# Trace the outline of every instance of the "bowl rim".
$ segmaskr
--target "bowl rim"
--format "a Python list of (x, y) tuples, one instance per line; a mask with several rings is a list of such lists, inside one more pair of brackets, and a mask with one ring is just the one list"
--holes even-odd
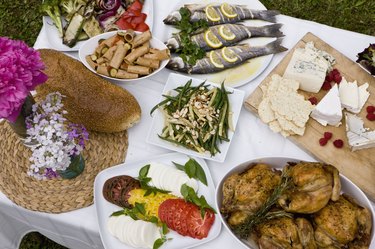
[[(88, 69), (92, 72), (99, 76), (109, 80), (113, 80), (119, 82), (132, 82), (148, 78), (155, 75), (163, 69), (164, 69), (167, 64), (170, 60), (170, 58), (162, 61), (161, 60), (159, 68), (152, 72), (151, 74), (147, 75), (134, 79), (122, 79), (104, 75), (97, 73), (94, 69), (89, 66), (85, 59), (85, 56), (90, 54), (92, 53), (84, 53), (84, 51), (88, 45), (94, 42), (97, 43), (98, 40), (105, 38), (107, 38), (117, 33), (118, 32), (125, 31), (127, 30), (114, 30), (116, 31), (111, 31), (103, 33), (96, 35), (85, 41), (80, 46), (78, 50), (78, 57), (82, 64)], [(157, 43), (161, 46), (163, 46), (163, 49), (168, 49), (166, 45), (160, 40), (153, 35), (150, 41), (152, 43)], [(137, 31), (133, 31), (137, 34), (140, 34), (144, 32)], [(97, 45), (93, 48), (95, 49)]]
[[(274, 157), (271, 156), (267, 157), (262, 157), (250, 159), (238, 164), (231, 168), (226, 171), (223, 176), (217, 184), (215, 192), (215, 207), (218, 211), (218, 215), (225, 228), (235, 240), (239, 242), (243, 247), (253, 249), (257, 248), (252, 247), (243, 240), (236, 236), (230, 228), (222, 215), (220, 211), (221, 203), (219, 203), (219, 196), (221, 197), (221, 190), (225, 179), (230, 175), (237, 172), (240, 172), (246, 168), (246, 166), (252, 163), (256, 163), (263, 162), (267, 164), (276, 164), (274, 163), (266, 163), (270, 160), (281, 161), (281, 160), (285, 161), (284, 166), (279, 166), (274, 168), (281, 169), (285, 167), (285, 162), (317, 162), (315, 161), (310, 161), (302, 159), (290, 157), (276, 156)], [(374, 208), (366, 194), (355, 184), (343, 174), (339, 173), (340, 178), (340, 182), (344, 181), (347, 184), (356, 192), (360, 195), (363, 200), (360, 204), (368, 208), (371, 214), (372, 223), (371, 234), (371, 240), (368, 248), (375, 244), (375, 231), (374, 227), (375, 221), (375, 212)]]

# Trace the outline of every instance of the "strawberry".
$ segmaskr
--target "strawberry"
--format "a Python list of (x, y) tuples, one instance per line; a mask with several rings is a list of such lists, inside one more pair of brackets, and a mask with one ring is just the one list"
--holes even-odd
[(374, 113), (375, 111), (375, 106), (367, 106), (366, 110), (368, 114), (369, 113)]
[(324, 138), (328, 140), (330, 140), (332, 138), (333, 134), (330, 132), (324, 132)]
[(339, 69), (334, 68), (336, 69), (334, 69), (330, 72), (332, 75), (336, 75), (341, 73), (337, 70)]
[(312, 105), (317, 105), (318, 101), (316, 97), (310, 97), (308, 100), (310, 101)]
[(343, 141), (344, 140), (338, 139), (333, 142), (333, 143), (336, 148), (342, 148), (344, 144)]
[(342, 76), (339, 74), (335, 74), (333, 78), (334, 78), (334, 83), (335, 81), (338, 85), (341, 81), (342, 79)]
[(322, 86), (322, 89), (327, 91), (331, 89), (332, 87), (330, 82), (326, 81), (325, 81)]
[(374, 121), (375, 119), (375, 113), (371, 112), (373, 113), (368, 113), (366, 116), (366, 118), (370, 121)]
[(327, 140), (324, 136), (323, 138), (319, 139), (319, 143), (321, 146), (325, 146), (327, 144), (328, 140), (328, 138)]

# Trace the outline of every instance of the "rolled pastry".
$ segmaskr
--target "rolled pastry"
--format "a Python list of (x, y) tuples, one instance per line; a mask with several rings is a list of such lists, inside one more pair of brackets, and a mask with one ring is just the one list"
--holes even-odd
[(134, 73), (130, 73), (124, 70), (120, 70), (122, 69), (118, 70), (116, 76), (115, 76), (116, 78), (127, 79), (134, 79), (139, 77), (139, 75)]
[(123, 45), (118, 45), (116, 50), (111, 60), (109, 65), (114, 68), (118, 69), (123, 61), (123, 60), (127, 53), (130, 48), (130, 46), (129, 44), (125, 44)]
[(150, 59), (142, 57), (138, 57), (136, 61), (135, 60), (135, 64), (137, 64), (143, 66), (149, 67), (154, 69), (158, 69), (160, 65), (160, 61), (158, 60)]
[(151, 69), (149, 67), (141, 66), (129, 65), (127, 70), (129, 73), (133, 73), (143, 75), (147, 75), (151, 73)]
[(133, 51), (124, 58), (125, 62), (129, 64), (133, 64), (134, 61), (139, 57), (140, 57), (149, 52), (149, 44), (146, 43), (141, 46), (137, 48), (132, 50)]
[(132, 47), (135, 48), (143, 44), (151, 39), (152, 37), (150, 30), (147, 31), (134, 37), (132, 44)]

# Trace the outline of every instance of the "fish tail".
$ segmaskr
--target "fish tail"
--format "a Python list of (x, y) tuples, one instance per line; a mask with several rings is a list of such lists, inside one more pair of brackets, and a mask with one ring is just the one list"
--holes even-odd
[(265, 46), (265, 50), (266, 54), (274, 54), (282, 52), (289, 50), (288, 49), (282, 46), (281, 43), (283, 39), (282, 38), (278, 38), (274, 41), (269, 43)]
[(280, 37), (284, 36), (283, 32), (279, 31), (282, 26), (282, 24), (273, 24), (271, 25), (264, 26), (258, 27), (250, 27), (252, 26), (247, 27), (250, 32), (252, 37)]
[(254, 15), (254, 19), (258, 19), (271, 22), (274, 23), (276, 23), (276, 15), (280, 14), (280, 12), (276, 10), (256, 10), (258, 11), (253, 10), (252, 13)]

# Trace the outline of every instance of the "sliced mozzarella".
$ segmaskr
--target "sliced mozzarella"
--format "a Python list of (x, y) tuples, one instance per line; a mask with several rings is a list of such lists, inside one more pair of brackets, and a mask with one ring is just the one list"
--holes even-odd
[(160, 233), (158, 228), (155, 224), (149, 223), (151, 224), (146, 224), (143, 229), (141, 236), (143, 241), (145, 245), (145, 247), (152, 248), (155, 241), (156, 240), (159, 238), (160, 238)]
[(116, 222), (117, 224), (117, 220), (116, 217), (112, 216), (110, 217), (109, 218), (107, 224), (108, 229), (111, 235), (115, 236), (114, 231), (116, 230), (114, 229)]
[(125, 243), (124, 234), (126, 229), (128, 225), (131, 220), (129, 220), (129, 217), (124, 215), (121, 215), (117, 217), (118, 220), (116, 224), (114, 234), (115, 232), (115, 237), (117, 237), (120, 241), (124, 241)]

